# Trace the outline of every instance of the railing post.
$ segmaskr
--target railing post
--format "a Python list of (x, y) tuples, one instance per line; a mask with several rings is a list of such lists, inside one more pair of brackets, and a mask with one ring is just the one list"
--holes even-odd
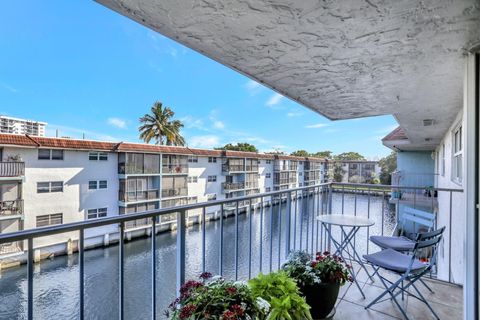
[(333, 192), (332, 187), (333, 189), (332, 184), (330, 184), (328, 190), (328, 213), (331, 214), (332, 214), (332, 196)]
[(290, 252), (291, 230), (291, 192), (288, 192), (287, 203), (286, 225), (286, 237), (285, 242), (286, 240), (285, 249), (286, 256), (287, 258)]
[(34, 259), (33, 242), (33, 238), (28, 238), (27, 269), (28, 267), (27, 280), (27, 319), (31, 320), (32, 318), (33, 320), (33, 288), (34, 266)]
[(185, 282), (185, 261), (186, 249), (185, 245), (186, 241), (186, 223), (185, 219), (186, 213), (185, 211), (181, 211), (177, 213), (177, 246), (176, 269), (176, 280), (177, 296), (180, 292), (180, 289)]

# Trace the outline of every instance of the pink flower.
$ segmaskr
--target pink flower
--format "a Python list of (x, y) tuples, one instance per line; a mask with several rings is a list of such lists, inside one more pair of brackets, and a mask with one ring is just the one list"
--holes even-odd
[(236, 293), (237, 291), (238, 290), (234, 287), (229, 287), (226, 289), (228, 293), (232, 295)]
[(184, 319), (188, 318), (193, 315), (194, 311), (195, 313), (196, 306), (192, 304), (191, 304), (184, 306), (180, 311), (180, 316), (179, 314), (180, 319)]

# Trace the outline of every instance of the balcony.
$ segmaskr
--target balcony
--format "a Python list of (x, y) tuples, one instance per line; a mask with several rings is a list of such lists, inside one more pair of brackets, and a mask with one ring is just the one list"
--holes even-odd
[(188, 189), (185, 187), (180, 187), (182, 188), (166, 189), (162, 189), (161, 194), (162, 194), (162, 198), (177, 197), (186, 197), (188, 194)]
[(25, 172), (25, 163), (23, 162), (10, 161), (8, 162), (0, 162), (0, 177), (2, 178), (17, 177), (24, 176)]
[(180, 175), (187, 175), (188, 173), (188, 164), (166, 164), (162, 165), (162, 174), (166, 174), (171, 175), (171, 174)]
[(221, 184), (224, 191), (225, 192), (230, 192), (234, 191), (241, 190), (245, 189), (245, 183), (243, 182), (225, 182)]
[(153, 189), (153, 190), (126, 192), (119, 191), (119, 200), (123, 202), (134, 202), (150, 200), (158, 200), (159, 198), (160, 190), (156, 189)]
[(21, 216), (23, 215), (23, 200), (19, 199), (15, 200), (7, 201), (0, 201), (0, 219), (2, 219)]
[[(124, 318), (151, 318), (153, 314), (159, 316), (168, 304), (178, 288), (186, 279), (191, 278), (205, 270), (231, 279), (246, 280), (261, 272), (268, 272), (279, 269), (291, 250), (303, 250), (311, 253), (333, 249), (322, 226), (315, 220), (316, 216), (335, 213), (369, 217), (375, 221), (375, 225), (357, 234), (355, 245), (360, 255), (378, 250), (368, 239), (369, 234), (390, 234), (395, 225), (396, 210), (387, 205), (392, 186), (340, 184), (323, 184), (314, 186), (223, 200), (179, 206), (141, 213), (135, 213), (83, 222), (20, 232), (15, 234), (0, 234), (0, 244), (6, 248), (12, 242), (38, 238), (47, 235), (60, 234), (66, 231), (77, 231), (84, 237), (87, 229), (107, 225), (124, 224), (128, 229), (119, 229), (117, 239), (121, 239), (118, 246), (96, 249), (89, 253), (84, 252), (84, 238), (78, 247), (82, 254), (78, 260), (80, 267), (57, 271), (54, 262), (42, 261), (42, 270), (49, 269), (48, 273), (33, 268), (33, 255), (27, 255), (28, 265), (34, 277), (26, 278), (26, 272), (3, 273), (1, 281), (6, 282), (19, 280), (33, 282), (30, 289), (48, 278), (52, 285), (61, 287), (65, 284), (60, 276), (57, 280), (51, 275), (57, 273), (76, 279), (79, 273), (85, 284), (77, 290), (62, 290), (62, 299), (72, 302), (60, 307), (48, 299), (43, 299), (41, 291), (28, 290), (25, 305), (16, 312), (27, 310), (32, 305), (45, 311), (50, 319), (64, 313), (77, 314), (80, 307), (86, 318), (117, 318), (120, 312), (124, 312)], [(438, 266), (426, 280), (436, 293), (431, 294), (421, 287), (422, 292), (431, 302), (438, 314), (448, 319), (459, 319), (462, 313), (462, 278), (452, 263), (454, 258), (451, 245), (454, 232), (449, 232), (454, 225), (452, 206), (447, 203), (437, 224), (447, 226), (443, 246), (444, 253), (439, 257)], [(358, 278), (366, 295), (364, 300), (355, 285), (343, 286), (337, 303), (335, 319), (367, 318), (378, 319), (401, 318), (399, 311), (389, 299), (367, 311), (363, 307), (381, 292), (380, 282), (369, 282), (364, 272), (359, 272)], [(144, 236), (126, 245), (126, 234), (129, 228), (153, 230), (169, 224), (176, 227), (176, 233), (157, 235), (162, 241), (151, 241)], [(118, 299), (119, 287), (125, 288), (118, 304), (105, 304), (94, 299), (87, 305), (75, 303), (82, 296), (95, 294), (86, 289), (100, 278), (107, 300)], [(407, 296), (404, 302), (410, 315), (415, 319), (425, 319), (430, 317), (429, 309)], [(208, 220), (204, 216), (223, 206), (224, 219)], [(85, 272), (87, 264), (95, 265), (99, 263), (104, 267), (93, 276)], [(152, 309), (150, 293), (152, 279), (156, 279), (156, 302)], [(455, 194), (462, 191), (438, 189), (438, 194), (448, 200), (451, 193)], [(129, 279), (124, 272), (135, 275), (135, 285), (125, 285)], [(162, 274), (176, 274), (176, 278), (157, 275), (158, 270), (162, 270)], [(28, 243), (27, 251), (34, 252), (33, 241)], [(153, 260), (156, 266), (153, 270), (147, 267)], [(23, 295), (23, 291), (3, 294)], [(201, 227), (187, 225), (203, 222)], [(271, 202), (268, 197), (276, 197), (277, 201)], [(120, 249), (121, 255), (111, 253)], [(130, 297), (140, 298), (134, 303)], [(203, 218), (194, 220), (200, 214)]]
[(222, 164), (222, 172), (229, 174), (234, 173), (241, 173), (245, 172), (245, 167), (244, 165), (236, 164), (231, 164), (225, 163), (227, 164)]

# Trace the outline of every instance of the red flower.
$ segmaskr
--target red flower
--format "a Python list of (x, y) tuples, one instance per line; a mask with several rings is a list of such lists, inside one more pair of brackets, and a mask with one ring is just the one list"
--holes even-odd
[(188, 280), (180, 289), (180, 292), (181, 296), (188, 296), (191, 290), (192, 289), (200, 287), (204, 286), (203, 285), (202, 283), (197, 281), (192, 280)]
[(324, 250), (323, 255), (327, 256), (331, 254), (330, 253), (329, 251), (325, 251)]
[(198, 277), (203, 280), (207, 280), (211, 278), (212, 276), (213, 275), (209, 272), (204, 272)]
[(318, 265), (318, 262), (316, 261), (312, 261), (311, 263), (311, 267), (314, 268)]
[(240, 305), (236, 304), (231, 307), (231, 311), (235, 313), (236, 315), (240, 317), (244, 316), (244, 310)]
[(225, 320), (236, 320), (237, 318), (236, 314), (233, 312), (229, 310), (225, 311), (222, 315), (222, 318), (220, 319)]
[(188, 318), (193, 315), (194, 311), (195, 313), (196, 306), (192, 304), (191, 304), (184, 306), (180, 311), (180, 316), (179, 314), (180, 319), (184, 319)]
[(234, 287), (229, 287), (226, 289), (228, 293), (232, 295), (236, 293), (237, 291), (238, 290)]

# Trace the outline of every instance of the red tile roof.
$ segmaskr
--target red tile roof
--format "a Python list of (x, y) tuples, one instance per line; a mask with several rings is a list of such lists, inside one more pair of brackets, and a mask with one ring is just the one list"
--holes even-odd
[(408, 140), (408, 138), (405, 133), (404, 129), (399, 126), (382, 139), (382, 141), (393, 141), (404, 140)]
[(219, 157), (237, 157), (246, 158), (269, 159), (273, 159), (277, 158), (281, 159), (302, 161), (323, 160), (325, 159), (309, 157), (309, 158), (284, 155), (277, 155), (251, 152), (198, 149), (194, 149), (186, 147), (169, 146), (124, 142), (110, 142), (90, 140), (85, 140), (65, 138), (39, 137), (26, 135), (6, 134), (0, 133), (0, 145), (52, 148), (86, 150), (96, 150), (114, 152), (134, 152), (157, 153), (179, 154), (186, 155), (208, 156)]

